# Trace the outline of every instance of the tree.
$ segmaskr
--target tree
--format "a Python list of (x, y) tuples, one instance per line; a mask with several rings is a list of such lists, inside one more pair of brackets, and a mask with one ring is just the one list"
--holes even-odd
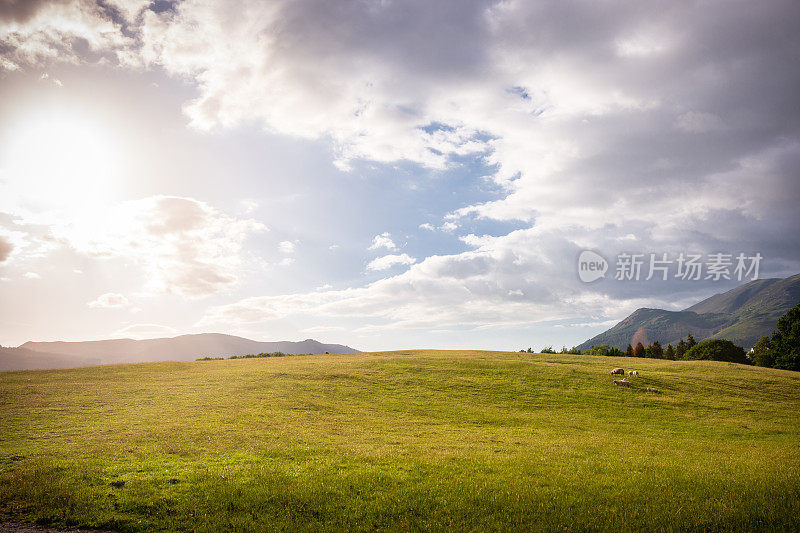
[(773, 367), (783, 369), (800, 371), (800, 304), (798, 304), (778, 320), (777, 329), (773, 335), (771, 341), (772, 354), (774, 358)]
[(634, 356), (633, 355), (633, 349), (631, 345), (632, 344), (628, 344), (626, 349), (625, 356), (630, 357)]
[(604, 344), (605, 345), (595, 345), (588, 349), (584, 353), (588, 355), (598, 355), (605, 356), (609, 355), (609, 350), (610, 350), (609, 346)]
[(640, 342), (639, 341), (633, 351), (633, 355), (636, 357), (643, 357), (645, 354), (645, 349), (642, 343)]
[(673, 347), (670, 342), (667, 347), (664, 356), (665, 354), (665, 359), (671, 360), (675, 360), (676, 356), (675, 351)]
[(687, 343), (681, 338), (678, 344), (677, 343), (676, 354), (676, 359), (682, 359), (688, 349)]
[(695, 346), (697, 345), (697, 343), (691, 334), (688, 334), (687, 341), (687, 348), (690, 349)]
[(742, 347), (734, 345), (731, 341), (722, 339), (709, 339), (696, 344), (686, 352), (684, 359), (689, 360), (709, 360), (729, 362), (744, 364), (751, 364)]
[(664, 355), (663, 348), (658, 341), (655, 341), (651, 346), (651, 357), (658, 358), (663, 358)]
[(770, 337), (766, 336), (762, 336), (753, 347), (753, 350), (751, 354), (751, 359), (756, 366), (771, 367), (774, 365), (774, 357), (772, 353)]

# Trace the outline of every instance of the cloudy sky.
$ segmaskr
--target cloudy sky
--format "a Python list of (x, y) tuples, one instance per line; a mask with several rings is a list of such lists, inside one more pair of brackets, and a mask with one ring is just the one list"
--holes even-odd
[[(679, 309), (737, 285), (735, 256), (761, 254), (758, 277), (782, 277), (800, 272), (800, 6), (795, 0), (670, 2), (311, 0), (102, 0), (0, 0), (0, 344), (10, 346), (29, 340), (82, 340), (124, 336), (139, 338), (216, 330), (262, 340), (317, 339), (367, 349), (430, 347), (514, 349), (579, 344), (641, 306)], [(707, 270), (713, 254), (731, 255), (730, 279), (681, 279), (676, 262), (646, 281), (650, 253), (673, 262), (681, 254), (699, 254)], [(608, 260), (606, 276), (588, 284), (578, 279), (577, 260), (582, 250), (592, 250)], [(642, 279), (615, 279), (622, 253), (644, 255)]]

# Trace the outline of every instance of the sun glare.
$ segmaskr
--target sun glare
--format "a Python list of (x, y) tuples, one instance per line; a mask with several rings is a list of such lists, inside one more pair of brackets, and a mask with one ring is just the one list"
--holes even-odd
[(9, 193), (20, 202), (43, 209), (82, 209), (106, 203), (115, 198), (121, 177), (118, 148), (102, 123), (92, 118), (66, 112), (42, 114), (11, 129), (7, 140), (1, 150), (0, 169), (3, 182)]

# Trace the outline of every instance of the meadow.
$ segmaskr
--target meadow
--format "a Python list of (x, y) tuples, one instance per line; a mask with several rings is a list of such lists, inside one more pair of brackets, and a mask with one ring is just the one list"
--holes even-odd
[[(257, 531), (470, 530), (474, 531), (631, 530), (800, 530), (800, 373), (726, 363), (476, 351), (407, 351), (338, 355), (117, 365), (60, 370), (0, 372), (0, 522), (33, 522), (63, 527), (78, 525), (121, 531)], [(610, 370), (616, 366), (640, 371), (631, 388), (614, 387)]]

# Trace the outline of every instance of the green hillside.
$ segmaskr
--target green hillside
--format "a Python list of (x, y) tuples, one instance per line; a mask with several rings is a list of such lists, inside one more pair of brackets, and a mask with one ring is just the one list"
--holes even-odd
[[(80, 525), (127, 531), (416, 530), (532, 531), (543, 530), (799, 530), (800, 522), (800, 373), (723, 363), (510, 353), (413, 351), (366, 354), (144, 364), (0, 373), (0, 521), (35, 521), (59, 526)], [(609, 369), (633, 364), (641, 375), (629, 389), (612, 385)]]
[(669, 343), (676, 344), (681, 337), (685, 338), (690, 333), (697, 339), (704, 339), (710, 337), (730, 323), (729, 315), (719, 314), (699, 314), (688, 311), (667, 311), (660, 309), (641, 308), (609, 330), (577, 346), (583, 350), (592, 346), (605, 344), (624, 350), (628, 344), (640, 341), (645, 345), (654, 341), (659, 341), (665, 346)]
[(674, 344), (691, 334), (699, 341), (709, 338), (728, 339), (748, 350), (762, 336), (771, 334), (779, 318), (800, 301), (800, 273), (789, 278), (757, 280), (723, 293), (712, 296), (682, 311), (675, 312), (658, 309), (639, 309), (615, 326), (578, 346), (581, 350), (604, 344), (624, 350), (635, 336), (644, 343), (658, 341), (663, 345)]

